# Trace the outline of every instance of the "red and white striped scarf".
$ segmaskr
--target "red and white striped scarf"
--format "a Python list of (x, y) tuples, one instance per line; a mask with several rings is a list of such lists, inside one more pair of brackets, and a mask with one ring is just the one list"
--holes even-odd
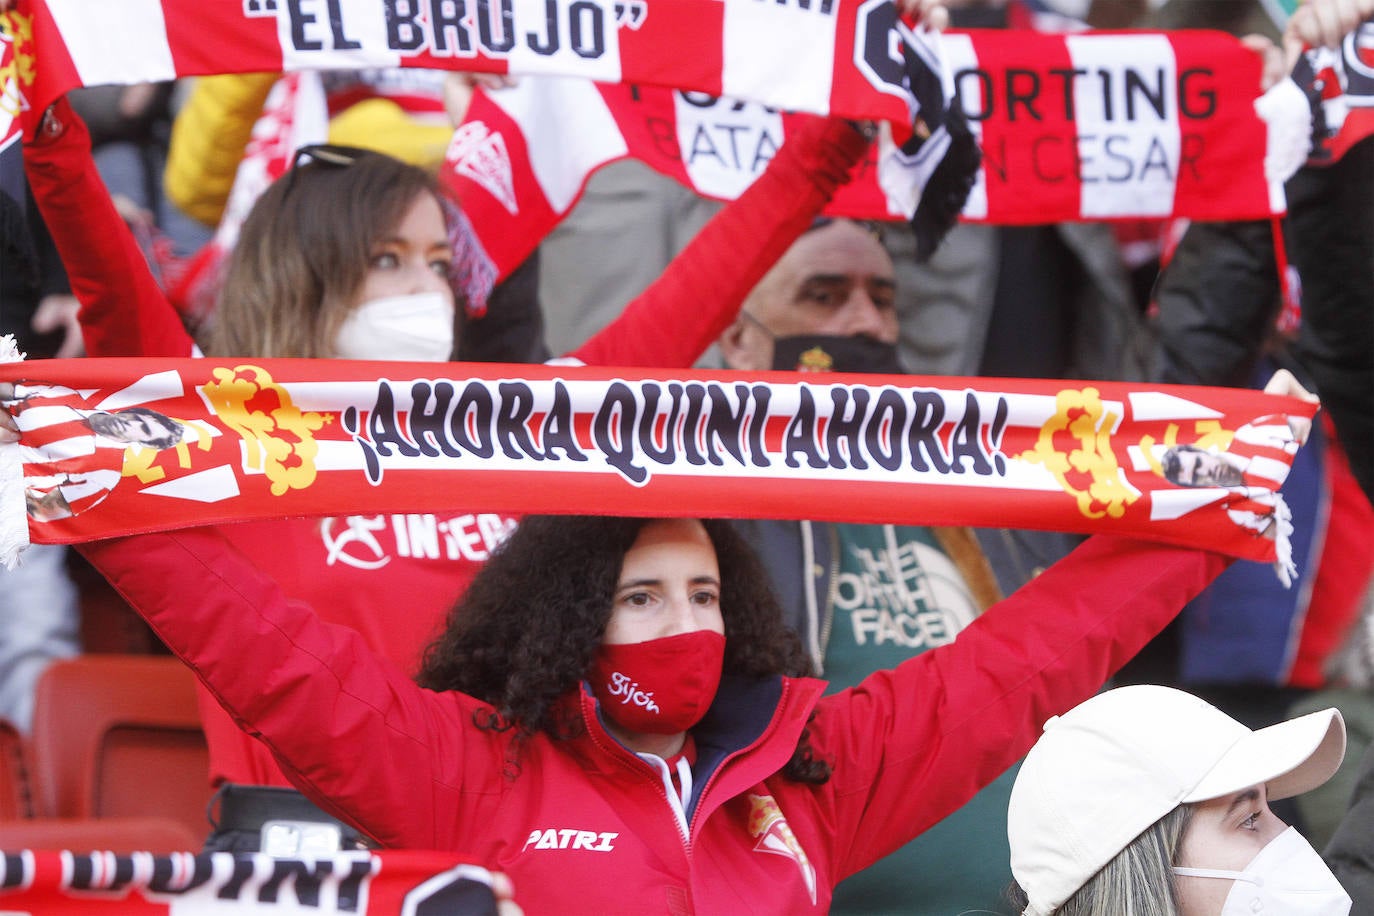
[[(321, 6), (299, 2), (200, 3), (196, 0), (135, 0), (113, 5), (94, 5), (78, 0), (21, 0), (6, 32), (15, 37), (16, 89), (31, 112), (41, 112), (56, 96), (78, 85), (155, 81), (206, 73), (415, 67), (529, 75), (573, 76), (605, 82), (665, 86), (751, 100), (779, 108), (884, 120), (898, 124), (898, 142), (908, 140), (913, 117), (922, 113), (924, 77), (908, 78), (903, 49), (909, 49), (941, 86), (931, 36), (900, 24), (889, 0), (801, 0), (783, 4), (751, 0), (611, 0), (487, 0), (455, 8), (396, 0), (328, 0)], [(934, 128), (940, 120), (928, 109), (924, 119)], [(451, 21), (435, 21), (447, 9), (455, 14)]]
[[(438, 494), (467, 494), (476, 508), (515, 512), (790, 518), (1122, 532), (1272, 561), (1276, 543), (1226, 515), (1236, 493), (1224, 487), (1190, 488), (1170, 484), (1151, 462), (1159, 447), (1194, 445), (1224, 454), (1260, 421), (1276, 441), (1294, 438), (1283, 418), (1310, 418), (1314, 406), (1253, 391), (1171, 386), (1137, 389), (1122, 384), (825, 374), (612, 370), (565, 366), (510, 366), (295, 360), (86, 359), (5, 363), (0, 376), (32, 394), (16, 414), (23, 445), (0, 446), (0, 508), (12, 544), (79, 541), (136, 532), (267, 517), (427, 511)], [(120, 478), (100, 500), (64, 514), (25, 515), (25, 495), (49, 475), (50, 450), (62, 448), (61, 429), (30, 421), (44, 395), (76, 391), (86, 414), (145, 407), (181, 433), (172, 446), (129, 445), (122, 455)], [(1292, 455), (1278, 447), (1266, 481), (1247, 481), (1247, 495), (1269, 494), (1271, 513)]]
[(348, 852), (298, 858), (273, 857), (260, 853), (164, 854), (8, 849), (0, 858), (0, 893), (11, 910), (72, 916), (162, 916), (230, 912), (247, 916), (289, 916), (306, 912), (327, 916), (395, 916), (431, 912), (463, 915), (491, 912), (490, 872), (445, 853), (403, 850)]
[(1370, 19), (1347, 36), (1338, 49), (1317, 48), (1305, 51), (1294, 71), (1293, 79), (1316, 100), (1317, 137), (1310, 163), (1317, 165), (1329, 164), (1339, 159), (1353, 145), (1374, 132), (1374, 19)]
[[(392, 0), (359, 0), (203, 2), (196, 0), (127, 0), (118, 4), (92, 4), (83, 0), (20, 0), (17, 18), (30, 22), (39, 66), (25, 92), (40, 109), (72, 86), (162, 80), (205, 73), (416, 67), (514, 74), (576, 76), (600, 81), (661, 85), (759, 101), (782, 108), (908, 122), (910, 94), (891, 82), (891, 55), (896, 46), (888, 28), (896, 18), (888, 0), (796, 0), (786, 3), (732, 0), (490, 0), (455, 6)], [(451, 21), (434, 21), (446, 11), (455, 15)]]
[(45, 445), (41, 450), (21, 446), (21, 457), (24, 464), (26, 495), (37, 501), (29, 510), (32, 515), (48, 494), (57, 494), (73, 514), (84, 512), (101, 502), (120, 480), (127, 445), (101, 436), (85, 422), (91, 410), (80, 393), (65, 388), (48, 386), (29, 387), (17, 386), (17, 399), (10, 408), (16, 416), (22, 416), (25, 427), (40, 432)]

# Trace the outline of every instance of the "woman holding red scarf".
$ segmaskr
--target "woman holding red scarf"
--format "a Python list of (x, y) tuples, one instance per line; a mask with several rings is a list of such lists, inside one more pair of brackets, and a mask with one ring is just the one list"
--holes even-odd
[(347, 628), (327, 624), (283, 592), (217, 532), (199, 529), (87, 544), (87, 555), (246, 729), (268, 745), (294, 784), (318, 804), (387, 847), (449, 849), (510, 875), (526, 913), (701, 912), (825, 912), (835, 883), (913, 838), (956, 808), (1029, 749), (1044, 721), (1084, 700), (1226, 564), (1205, 552), (1099, 536), (974, 622), (954, 643), (874, 674), (853, 689), (823, 698), (797, 639), (786, 630), (757, 560), (725, 523), (684, 519), (528, 517), (479, 573), (427, 653), (417, 685)]
[[(475, 326), (464, 306), (463, 252), (472, 250), (465, 218), (444, 202), (431, 175), (383, 155), (349, 148), (315, 147), (297, 153), (297, 165), (260, 198), (242, 227), (206, 350), (246, 357), (306, 357), (443, 361), (453, 357)], [(233, 526), (232, 540), (292, 596), (312, 603), (327, 619), (356, 628), (371, 646), (411, 673), (454, 594), (459, 593), (514, 522), (508, 515), (476, 511), (467, 497), (424, 516), (287, 519)], [(811, 119), (778, 153), (765, 174), (713, 222), (651, 288), (629, 305), (620, 319), (568, 357), (592, 365), (690, 366), (733, 319), (741, 299), (830, 198), (868, 147), (867, 138), (843, 119)], [(90, 161), (88, 136), (80, 121), (60, 100), (25, 136), (25, 169), (80, 300), (83, 332), (90, 356), (189, 356), (197, 346), (143, 262), (132, 237), (111, 204)], [(200, 703), (210, 749), (212, 783), (285, 788), (290, 784), (266, 749), (236, 728), (203, 690)], [(235, 795), (260, 810), (212, 841), (214, 848), (257, 849), (257, 829), (266, 817), (309, 819), (318, 815), (271, 791)], [(910, 0), (904, 5), (940, 19), (931, 0)]]

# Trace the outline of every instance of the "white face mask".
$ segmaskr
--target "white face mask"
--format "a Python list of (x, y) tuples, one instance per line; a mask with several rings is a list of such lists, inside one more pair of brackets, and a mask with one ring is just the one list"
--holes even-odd
[(334, 357), (346, 359), (399, 360), (418, 362), (442, 362), (450, 359), (454, 342), (454, 307), (449, 298), (436, 291), (373, 300), (359, 305), (342, 324), (334, 342)]
[(1263, 847), (1243, 871), (1174, 867), (1173, 872), (1178, 875), (1235, 880), (1219, 916), (1348, 916), (1352, 906), (1351, 899), (1318, 854), (1296, 830), (1290, 827)]

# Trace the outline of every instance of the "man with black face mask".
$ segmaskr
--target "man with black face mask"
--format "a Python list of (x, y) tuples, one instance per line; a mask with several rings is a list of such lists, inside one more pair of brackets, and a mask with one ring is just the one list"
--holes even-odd
[[(1067, 551), (1075, 539), (1056, 534), (890, 525), (748, 520), (737, 524), (763, 556), (786, 614), (833, 692), (854, 685), (869, 673), (949, 642), (983, 610)], [(900, 374), (894, 266), (878, 237), (865, 226), (846, 220), (821, 220), (800, 237), (747, 297), (739, 316), (718, 341), (726, 365), (731, 369)], [(992, 913), (1010, 912), (1000, 895), (1010, 882), (1005, 816), (1013, 771), (984, 789), (970, 803), (908, 846), (838, 886), (831, 912), (951, 914), (973, 910)]]
[(719, 339), (723, 357), (730, 368), (901, 373), (896, 346), (898, 330), (894, 265), (876, 236), (856, 222), (821, 218), (790, 247), (747, 297), (735, 322)]

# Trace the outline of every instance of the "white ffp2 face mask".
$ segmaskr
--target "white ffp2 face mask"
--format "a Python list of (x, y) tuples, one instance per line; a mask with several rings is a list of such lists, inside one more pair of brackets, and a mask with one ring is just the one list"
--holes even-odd
[(334, 342), (334, 357), (346, 359), (397, 360), (420, 362), (442, 362), (450, 359), (454, 342), (454, 307), (450, 298), (437, 291), (376, 299), (360, 304), (342, 324)]
[(1290, 827), (1264, 846), (1243, 871), (1174, 867), (1173, 872), (1179, 875), (1235, 880), (1221, 912), (1221, 916), (1349, 916), (1352, 900), (1319, 855), (1295, 829)]

